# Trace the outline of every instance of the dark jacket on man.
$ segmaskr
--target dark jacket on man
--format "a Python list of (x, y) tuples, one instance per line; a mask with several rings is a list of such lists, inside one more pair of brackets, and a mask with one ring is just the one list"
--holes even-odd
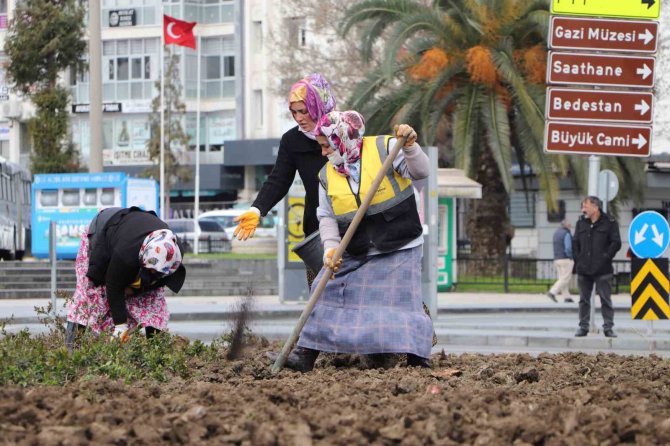
[(284, 134), (281, 138), (276, 161), (273, 170), (259, 192), (252, 206), (258, 208), (264, 217), (288, 192), (293, 182), (297, 170), (303, 183), (306, 192), (303, 222), (303, 229), (306, 236), (318, 230), (319, 223), (316, 214), (316, 210), (319, 204), (318, 192), (319, 188), (318, 174), (322, 166), (327, 162), (327, 158), (322, 155), (320, 146), (317, 142), (306, 137), (296, 126)]
[[(139, 254), (142, 243), (149, 234), (156, 230), (170, 228), (152, 211), (143, 211), (135, 206), (130, 208), (104, 210), (95, 218), (101, 220), (101, 226), (95, 219), (89, 227), (89, 242), (90, 248), (88, 278), (96, 285), (105, 285), (112, 316), (115, 324), (125, 323), (127, 319), (125, 300), (125, 289), (137, 280), (141, 266)], [(185, 268), (183, 263), (173, 274), (166, 276), (151, 284), (142, 282), (135, 294), (141, 294), (165, 286), (177, 293), (183, 285), (185, 278)], [(184, 253), (183, 246), (177, 242), (183, 257)]]
[(573, 257), (575, 261), (576, 273), (580, 275), (597, 276), (613, 273), (612, 260), (621, 247), (621, 242), (618, 224), (615, 219), (607, 214), (601, 212), (600, 218), (594, 223), (583, 215), (577, 222), (573, 239)]

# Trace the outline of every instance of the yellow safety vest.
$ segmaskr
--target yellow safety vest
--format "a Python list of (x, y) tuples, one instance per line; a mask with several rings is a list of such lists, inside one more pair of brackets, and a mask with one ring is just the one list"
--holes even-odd
[[(364, 137), (361, 153), (360, 168), (361, 173), (358, 194), (353, 193), (346, 176), (340, 175), (328, 162), (322, 169), (319, 174), (320, 181), (327, 193), (329, 201), (338, 222), (344, 222), (351, 221), (360, 204), (370, 191), (372, 183), (388, 154), (388, 144), (391, 136), (380, 135), (376, 136)], [(383, 179), (371, 202), (366, 215), (374, 215), (389, 209), (413, 195), (412, 181), (400, 175), (391, 167)]]

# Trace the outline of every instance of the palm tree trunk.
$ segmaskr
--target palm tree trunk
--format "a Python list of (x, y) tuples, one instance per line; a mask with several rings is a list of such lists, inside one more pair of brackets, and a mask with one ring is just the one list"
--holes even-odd
[(506, 248), (512, 237), (513, 229), (510, 224), (507, 207), (508, 195), (501, 180), (498, 168), (489, 150), (484, 150), (481, 155), (478, 164), (479, 168), (476, 174), (476, 179), (482, 186), (482, 200), (473, 200), (467, 216), (466, 231), (470, 240), (472, 257), (483, 260), (476, 267), (479, 273), (492, 274), (502, 274), (502, 261)]

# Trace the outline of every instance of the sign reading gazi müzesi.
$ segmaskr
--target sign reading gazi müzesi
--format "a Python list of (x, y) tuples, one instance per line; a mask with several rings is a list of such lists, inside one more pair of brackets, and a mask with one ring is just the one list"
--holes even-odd
[(650, 21), (641, 21), (610, 19), (603, 19), (580, 17), (568, 17), (554, 16), (551, 20), (549, 39), (549, 47), (556, 49), (601, 50), (615, 50), (621, 52), (653, 53), (657, 50), (658, 37), (658, 23)]

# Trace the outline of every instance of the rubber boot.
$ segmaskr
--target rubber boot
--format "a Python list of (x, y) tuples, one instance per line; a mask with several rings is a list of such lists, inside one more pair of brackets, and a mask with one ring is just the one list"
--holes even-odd
[(383, 353), (378, 353), (376, 354), (369, 354), (365, 355), (368, 366), (372, 368), (380, 368), (387, 369), (392, 367), (391, 362), (393, 354)]
[(430, 359), (424, 358), (413, 354), (407, 353), (407, 366), (412, 367), (431, 368), (431, 363)]
[(83, 332), (87, 328), (80, 324), (73, 322), (68, 321), (67, 323), (65, 335), (65, 344), (67, 349), (69, 353), (72, 353), (74, 349), (77, 336)]
[[(301, 347), (297, 347), (288, 355), (284, 367), (303, 373), (313, 370), (315, 362), (320, 352), (321, 351)], [(266, 356), (275, 362), (280, 353), (272, 352), (268, 352)]]

